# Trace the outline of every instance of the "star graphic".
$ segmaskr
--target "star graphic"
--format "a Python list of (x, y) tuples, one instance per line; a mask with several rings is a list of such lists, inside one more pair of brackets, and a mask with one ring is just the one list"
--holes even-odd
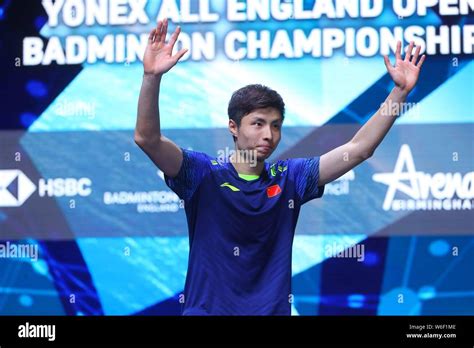
[[(421, 198), (421, 189), (420, 184), (423, 180), (424, 174), (423, 172), (417, 172), (415, 166), (410, 147), (406, 144), (402, 144), (393, 173), (382, 173), (374, 174), (372, 178), (375, 181), (388, 185), (388, 188), (383, 205), (383, 210), (389, 210), (397, 191), (401, 191), (412, 198), (416, 200)], [(401, 181), (407, 181), (410, 183), (407, 184)], [(406, 171), (402, 170), (406, 167)]]

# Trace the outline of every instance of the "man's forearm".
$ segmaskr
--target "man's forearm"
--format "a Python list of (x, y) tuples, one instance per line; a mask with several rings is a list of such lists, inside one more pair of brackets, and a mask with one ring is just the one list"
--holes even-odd
[(353, 143), (357, 144), (357, 149), (366, 157), (370, 157), (378, 146), (382, 141), (394, 123), (402, 108), (402, 103), (404, 103), (408, 94), (408, 92), (395, 87), (391, 92), (385, 101), (378, 110), (355, 135), (352, 140)]
[(135, 131), (135, 137), (145, 141), (156, 139), (160, 139), (161, 135), (160, 123), (159, 106), (158, 104), (161, 80), (161, 76), (147, 75), (145, 74), (143, 78), (138, 104), (137, 121)]

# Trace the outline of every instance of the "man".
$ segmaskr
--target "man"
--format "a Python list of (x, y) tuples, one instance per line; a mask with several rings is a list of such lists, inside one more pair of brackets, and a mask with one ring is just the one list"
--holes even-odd
[(291, 315), (291, 258), (293, 237), (301, 205), (308, 201), (322, 196), (325, 184), (329, 183), (371, 157), (396, 119), (393, 109), (385, 107), (402, 103), (416, 84), (425, 56), (419, 59), (420, 47), (411, 56), (415, 44), (410, 43), (405, 59), (401, 58), (401, 42), (397, 45), (395, 66), (391, 65), (388, 57), (384, 56), (387, 69), (396, 85), (382, 107), (355, 135), (349, 142), (319, 157), (290, 159), (271, 164), (265, 162), (279, 144), (284, 116), (284, 102), (278, 93), (262, 85), (251, 85), (234, 92), (229, 104), (229, 129), (235, 141), (236, 152), (227, 158), (214, 158), (204, 153), (186, 150), (179, 147), (161, 133), (158, 100), (161, 77), (173, 67), (186, 52), (185, 48), (172, 56), (172, 51), (180, 32), (179, 26), (166, 44), (165, 40), (168, 24), (165, 19), (151, 32), (143, 61), (144, 77), (139, 99), (135, 141), (139, 146), (164, 173), (166, 184), (184, 200), (190, 239), (190, 254), (184, 296), (184, 315)]

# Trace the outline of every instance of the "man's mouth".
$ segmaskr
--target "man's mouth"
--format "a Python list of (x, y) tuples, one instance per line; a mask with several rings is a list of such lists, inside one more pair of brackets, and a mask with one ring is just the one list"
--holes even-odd
[(271, 151), (272, 148), (270, 146), (266, 145), (262, 145), (257, 147), (260, 149), (262, 150), (260, 151), (267, 152)]

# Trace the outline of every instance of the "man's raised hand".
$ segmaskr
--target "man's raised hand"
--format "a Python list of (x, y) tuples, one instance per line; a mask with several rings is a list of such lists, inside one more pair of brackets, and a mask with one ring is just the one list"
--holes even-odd
[(157, 27), (151, 31), (149, 37), (143, 60), (144, 70), (144, 74), (159, 76), (169, 71), (183, 56), (187, 51), (187, 49), (182, 49), (174, 55), (172, 55), (173, 49), (181, 30), (179, 26), (176, 29), (170, 38), (168, 43), (166, 43), (166, 38), (168, 27), (168, 20), (164, 19), (163, 21), (158, 21)]
[(421, 46), (417, 47), (413, 56), (412, 55), (414, 46), (414, 42), (411, 42), (408, 48), (404, 59), (402, 59), (401, 52), (401, 42), (397, 43), (395, 66), (392, 66), (388, 57), (389, 56), (384, 56), (385, 65), (392, 79), (397, 87), (408, 93), (413, 89), (417, 82), (421, 68), (426, 56), (424, 54), (420, 59), (419, 57)]

